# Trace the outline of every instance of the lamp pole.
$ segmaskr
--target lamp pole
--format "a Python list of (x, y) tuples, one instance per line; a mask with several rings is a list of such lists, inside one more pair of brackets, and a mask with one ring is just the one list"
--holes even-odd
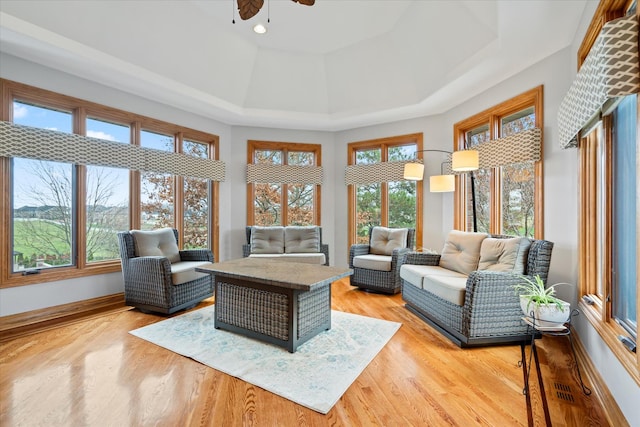
[(469, 172), (470, 176), (471, 194), (471, 199), (473, 215), (473, 231), (477, 233), (477, 217), (476, 212), (475, 181), (475, 177), (473, 171)]

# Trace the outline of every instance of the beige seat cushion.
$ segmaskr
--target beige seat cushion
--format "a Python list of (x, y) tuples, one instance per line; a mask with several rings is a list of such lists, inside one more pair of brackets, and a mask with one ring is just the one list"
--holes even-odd
[(489, 236), (485, 233), (464, 232), (456, 230), (452, 230), (449, 234), (445, 243), (441, 256), (439, 265), (444, 268), (458, 272), (467, 275), (473, 271), (477, 270), (480, 257), (480, 251), (482, 242)]
[(252, 258), (268, 259), (284, 261), (323, 265), (326, 261), (325, 254), (323, 253), (301, 253), (297, 254), (250, 254), (249, 257)]
[(524, 274), (529, 248), (531, 244), (531, 240), (525, 237), (505, 238), (493, 238), (489, 237), (482, 242), (478, 270), (487, 270), (492, 271), (507, 272), (515, 274)]
[(367, 255), (361, 255), (353, 257), (353, 266), (356, 268), (360, 268), (372, 270), (383, 271), (389, 272), (391, 269), (392, 257), (388, 255), (379, 255), (369, 254)]
[(251, 232), (251, 253), (260, 254), (280, 254), (284, 253), (284, 227), (278, 226), (267, 227), (257, 226), (253, 226)]
[(179, 285), (208, 275), (208, 273), (202, 273), (195, 271), (195, 268), (213, 265), (212, 263), (205, 261), (182, 261), (182, 262), (171, 263), (171, 272), (173, 285)]
[(155, 230), (130, 230), (133, 237), (135, 248), (135, 252), (137, 256), (162, 256), (167, 258), (172, 264), (181, 260), (174, 232), (171, 228), (164, 228)]
[(463, 306), (465, 300), (467, 276), (461, 275), (455, 277), (444, 275), (426, 275), (423, 280), (423, 289), (443, 299), (459, 306)]
[(400, 277), (412, 285), (420, 289), (423, 289), (424, 283), (424, 278), (427, 276), (438, 276), (458, 278), (464, 278), (468, 277), (460, 273), (437, 266), (429, 266), (421, 265), (405, 264), (401, 266), (400, 273)]
[(407, 247), (407, 240), (408, 228), (395, 228), (395, 229), (377, 226), (373, 228), (369, 245), (371, 254), (382, 255), (392, 255), (394, 249), (403, 248)]
[(320, 230), (318, 226), (288, 226), (284, 228), (284, 243), (285, 253), (295, 254), (304, 253), (316, 253), (320, 252)]

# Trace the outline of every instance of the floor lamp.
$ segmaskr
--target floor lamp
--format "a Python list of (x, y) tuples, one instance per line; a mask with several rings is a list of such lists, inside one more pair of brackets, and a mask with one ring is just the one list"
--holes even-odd
[[(471, 183), (471, 192), (473, 216), (473, 231), (477, 232), (476, 198), (475, 195), (475, 178), (473, 172), (479, 168), (479, 151), (470, 149), (451, 152), (443, 150), (430, 149), (417, 151), (416, 154), (420, 152), (437, 152), (451, 154), (451, 170), (459, 172), (469, 172)], [(455, 184), (454, 175), (445, 175), (443, 174), (430, 177), (430, 192), (450, 192), (455, 191)], [(424, 176), (424, 164), (415, 162), (407, 162), (404, 167), (404, 179), (416, 181), (423, 180)]]

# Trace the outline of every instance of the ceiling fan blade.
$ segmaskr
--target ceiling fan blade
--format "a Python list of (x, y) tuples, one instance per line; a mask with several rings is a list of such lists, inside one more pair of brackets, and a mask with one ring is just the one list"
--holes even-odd
[(316, 0), (292, 0), (292, 1), (305, 5), (310, 6), (314, 5), (315, 1)]
[(239, 14), (242, 20), (246, 20), (250, 19), (258, 13), (264, 4), (264, 0), (237, 0)]

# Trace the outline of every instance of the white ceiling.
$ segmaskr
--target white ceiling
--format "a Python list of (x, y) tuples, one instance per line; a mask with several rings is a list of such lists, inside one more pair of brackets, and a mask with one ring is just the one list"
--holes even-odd
[[(571, 44), (583, 13), (592, 10), (593, 0), (380, 1), (317, 0), (311, 8), (288, 0), (266, 0), (262, 11), (249, 21), (242, 21), (234, 10), (234, 0), (143, 1), (24, 1), (2, 0), (0, 7), (0, 51), (234, 125), (263, 126), (321, 130), (339, 130), (414, 117), (442, 113)], [(253, 34), (250, 27), (271, 18), (266, 35)]]

